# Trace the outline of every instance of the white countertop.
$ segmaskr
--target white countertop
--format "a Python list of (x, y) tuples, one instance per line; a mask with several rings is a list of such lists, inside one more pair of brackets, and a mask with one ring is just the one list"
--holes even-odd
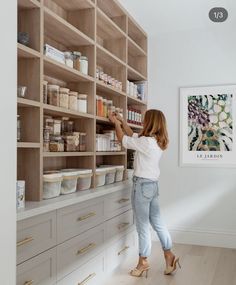
[(57, 198), (55, 198), (38, 202), (26, 202), (25, 208), (17, 211), (17, 221), (19, 221), (39, 215), (68, 206), (72, 205), (92, 199), (100, 197), (109, 194), (128, 188), (132, 186), (131, 180), (127, 180), (125, 181), (100, 187), (94, 190), (90, 190), (82, 191), (71, 194), (66, 195), (62, 195)]

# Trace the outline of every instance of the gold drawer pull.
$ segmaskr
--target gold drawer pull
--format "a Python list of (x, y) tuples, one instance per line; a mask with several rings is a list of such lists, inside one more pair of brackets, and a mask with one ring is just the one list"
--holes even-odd
[(17, 247), (21, 246), (30, 242), (34, 240), (33, 237), (28, 237), (30, 238), (25, 238), (24, 240), (17, 242)]
[(34, 281), (35, 280), (29, 280), (31, 281), (27, 281), (23, 284), (26, 285), (32, 285)]
[(118, 255), (121, 255), (122, 253), (128, 249), (129, 249), (129, 246), (125, 246), (122, 250), (118, 252)]
[(87, 219), (96, 215), (96, 213), (94, 212), (92, 212), (84, 216), (79, 217), (78, 220), (78, 221), (82, 221)]
[(128, 223), (122, 223), (118, 225), (118, 229), (120, 230), (126, 228), (128, 226), (129, 226), (130, 223), (126, 222)]
[(78, 285), (83, 285), (87, 283), (88, 281), (96, 276), (96, 273), (93, 273), (91, 274), (87, 277), (81, 282), (78, 283)]
[(77, 255), (79, 255), (85, 253), (93, 248), (97, 247), (96, 246), (96, 244), (94, 243), (90, 243), (89, 245), (77, 251)]
[(123, 198), (119, 200), (118, 203), (121, 203), (119, 204), (127, 202), (131, 199), (125, 198)]

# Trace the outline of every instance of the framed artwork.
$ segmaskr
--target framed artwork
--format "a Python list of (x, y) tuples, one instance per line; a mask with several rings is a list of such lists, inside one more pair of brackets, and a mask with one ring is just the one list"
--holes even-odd
[(217, 86), (185, 88), (180, 88), (180, 166), (192, 166), (221, 167), (236, 167), (236, 85), (227, 85), (223, 86)]

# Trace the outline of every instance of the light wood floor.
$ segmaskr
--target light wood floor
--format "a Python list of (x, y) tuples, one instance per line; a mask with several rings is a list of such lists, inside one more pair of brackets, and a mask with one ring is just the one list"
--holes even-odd
[(131, 257), (120, 266), (105, 283), (104, 285), (236, 285), (236, 250), (219, 248), (196, 246), (184, 245), (176, 244), (174, 247), (174, 251), (180, 258), (182, 268), (177, 271), (175, 275), (171, 276), (163, 276), (164, 262), (160, 246), (158, 242), (153, 242), (152, 255), (149, 260), (151, 267), (147, 279), (144, 277), (140, 278), (136, 278), (128, 275), (128, 271), (134, 267), (136, 261), (135, 257)]

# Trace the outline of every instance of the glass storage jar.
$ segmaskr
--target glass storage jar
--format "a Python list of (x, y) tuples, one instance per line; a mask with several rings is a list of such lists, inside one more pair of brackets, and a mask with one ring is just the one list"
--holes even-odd
[(73, 54), (73, 65), (76, 70), (80, 71), (80, 61), (81, 53), (78, 51), (74, 51)]
[(67, 128), (67, 132), (68, 134), (72, 134), (74, 131), (74, 122), (72, 121), (68, 121)]
[(20, 115), (17, 115), (17, 141), (19, 142), (21, 139), (21, 124)]
[(96, 104), (97, 108), (96, 106), (97, 112), (97, 116), (98, 116), (102, 117), (103, 115), (103, 99), (102, 97), (97, 95), (96, 98)]
[(51, 137), (51, 140), (49, 144), (49, 148), (50, 152), (64, 152), (64, 141), (62, 137), (60, 136), (53, 136), (55, 137)]
[(104, 97), (103, 100), (103, 117), (107, 117), (107, 101)]
[(60, 136), (61, 134), (61, 120), (55, 119), (54, 118), (53, 127), (53, 135), (56, 136)]
[(84, 133), (80, 133), (79, 140), (79, 151), (85, 152), (86, 150), (86, 135), (88, 134)]
[(79, 94), (77, 98), (78, 98), (77, 101), (77, 108), (78, 112), (88, 113), (87, 112), (87, 95), (85, 94)]
[(84, 75), (88, 75), (88, 58), (85, 56), (81, 56), (80, 59), (80, 69), (81, 73), (86, 74)]
[(69, 117), (62, 117), (61, 126), (61, 134), (63, 135), (67, 133), (68, 131), (68, 125)]
[(67, 51), (65, 52), (64, 53), (65, 59), (65, 63), (68, 67), (73, 68), (73, 56), (72, 52), (68, 51)]
[(61, 108), (65, 108), (68, 109), (69, 97), (69, 89), (67, 88), (60, 88), (60, 93), (59, 98), (60, 96), (60, 102), (59, 104)]
[(70, 91), (69, 94), (69, 109), (72, 110), (77, 111), (77, 100), (78, 92), (72, 91)]
[(59, 93), (60, 87), (57, 85), (48, 85), (48, 104), (59, 107)]
[(49, 135), (53, 135), (54, 127), (54, 121), (51, 116), (44, 116), (44, 128), (47, 128), (48, 126), (49, 131)]
[(48, 84), (48, 82), (44, 80), (43, 83), (43, 103), (46, 104), (47, 104), (47, 100), (48, 102), (47, 98), (47, 94), (48, 90), (47, 92)]

